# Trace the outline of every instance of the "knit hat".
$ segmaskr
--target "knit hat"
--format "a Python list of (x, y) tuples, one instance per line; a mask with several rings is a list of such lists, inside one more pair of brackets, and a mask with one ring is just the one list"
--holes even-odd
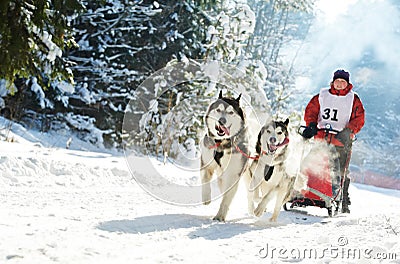
[(345, 70), (336, 70), (338, 71), (334, 72), (333, 81), (336, 81), (334, 80), (341, 78), (339, 79), (343, 79), (347, 81), (347, 83), (349, 83), (349, 79), (350, 75), (348, 71), (347, 73)]

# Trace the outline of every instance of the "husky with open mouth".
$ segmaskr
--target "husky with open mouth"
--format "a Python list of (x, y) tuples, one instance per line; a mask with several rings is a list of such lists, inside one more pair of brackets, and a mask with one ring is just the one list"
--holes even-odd
[(248, 138), (245, 119), (243, 111), (240, 105), (240, 99), (241, 95), (235, 99), (222, 96), (221, 91), (218, 99), (209, 105), (208, 109), (205, 116), (206, 133), (200, 145), (201, 153), (201, 169), (202, 191), (202, 202), (206, 205), (211, 202), (211, 181), (214, 173), (218, 176), (218, 186), (220, 191), (223, 196), (218, 212), (213, 219), (224, 222), (231, 203), (237, 190), (240, 177), (247, 168), (248, 159), (246, 156), (248, 153)]
[[(263, 214), (269, 201), (273, 198), (276, 198), (276, 202), (271, 221), (276, 221), (281, 208), (285, 201), (289, 199), (296, 178), (290, 176), (286, 173), (285, 162), (288, 156), (288, 150), (289, 136), (288, 127), (289, 121), (287, 118), (284, 122), (280, 121), (269, 120), (261, 129), (258, 135), (256, 146), (257, 158), (252, 162), (246, 174), (247, 182), (249, 187), (248, 194), (248, 207), (249, 213), (259, 216)], [(260, 201), (256, 209), (254, 211), (254, 202)], [(260, 193), (261, 195), (261, 202), (260, 199)]]

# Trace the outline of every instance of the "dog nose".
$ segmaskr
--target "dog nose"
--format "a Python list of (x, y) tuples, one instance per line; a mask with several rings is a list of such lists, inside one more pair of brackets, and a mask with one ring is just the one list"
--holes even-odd
[(227, 121), (226, 118), (222, 117), (218, 120), (218, 121), (220, 125), (225, 125)]
[(273, 144), (276, 142), (276, 138), (274, 137), (270, 137), (270, 143), (274, 143)]

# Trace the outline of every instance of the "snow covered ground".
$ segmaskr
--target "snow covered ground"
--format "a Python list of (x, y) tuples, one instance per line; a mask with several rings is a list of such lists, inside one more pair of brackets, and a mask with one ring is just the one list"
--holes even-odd
[[(358, 184), (352, 184), (350, 190), (352, 201), (351, 214), (328, 218), (326, 209), (306, 208), (299, 212), (281, 212), (277, 223), (269, 223), (270, 212), (259, 219), (248, 216), (245, 188), (241, 185), (224, 224), (210, 220), (217, 212), (219, 199), (206, 206), (176, 206), (159, 201), (140, 188), (129, 172), (124, 156), (117, 153), (112, 154), (92, 149), (79, 150), (78, 140), (74, 138), (73, 150), (64, 148), (65, 137), (54, 135), (36, 134), (16, 126), (13, 136), (15, 142), (0, 141), (0, 263), (189, 263), (273, 263), (288, 262), (321, 263), (400, 263), (400, 191), (379, 188)], [(170, 170), (171, 175), (187, 176), (181, 169), (153, 161), (162, 170)], [(49, 143), (52, 139), (60, 144)]]

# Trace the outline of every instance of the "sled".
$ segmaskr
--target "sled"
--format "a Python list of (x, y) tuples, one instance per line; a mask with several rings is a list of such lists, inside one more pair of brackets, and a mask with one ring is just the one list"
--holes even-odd
[[(300, 172), (308, 177), (307, 188), (300, 193), (295, 194), (288, 202), (283, 205), (284, 210), (288, 211), (288, 210), (300, 207), (314, 206), (322, 208), (326, 208), (330, 217), (337, 214), (341, 206), (343, 180), (339, 172), (339, 163), (338, 159), (334, 158), (335, 152), (334, 147), (327, 144), (327, 148), (322, 151), (317, 152), (310, 156), (310, 154), (303, 159), (302, 163), (309, 163), (309, 165), (302, 168)], [(324, 129), (318, 129), (327, 131), (329, 129), (329, 133), (337, 133), (337, 131), (328, 128)], [(313, 154), (313, 146), (309, 152)], [(300, 129), (305, 127), (301, 126), (298, 131), (301, 135)]]

